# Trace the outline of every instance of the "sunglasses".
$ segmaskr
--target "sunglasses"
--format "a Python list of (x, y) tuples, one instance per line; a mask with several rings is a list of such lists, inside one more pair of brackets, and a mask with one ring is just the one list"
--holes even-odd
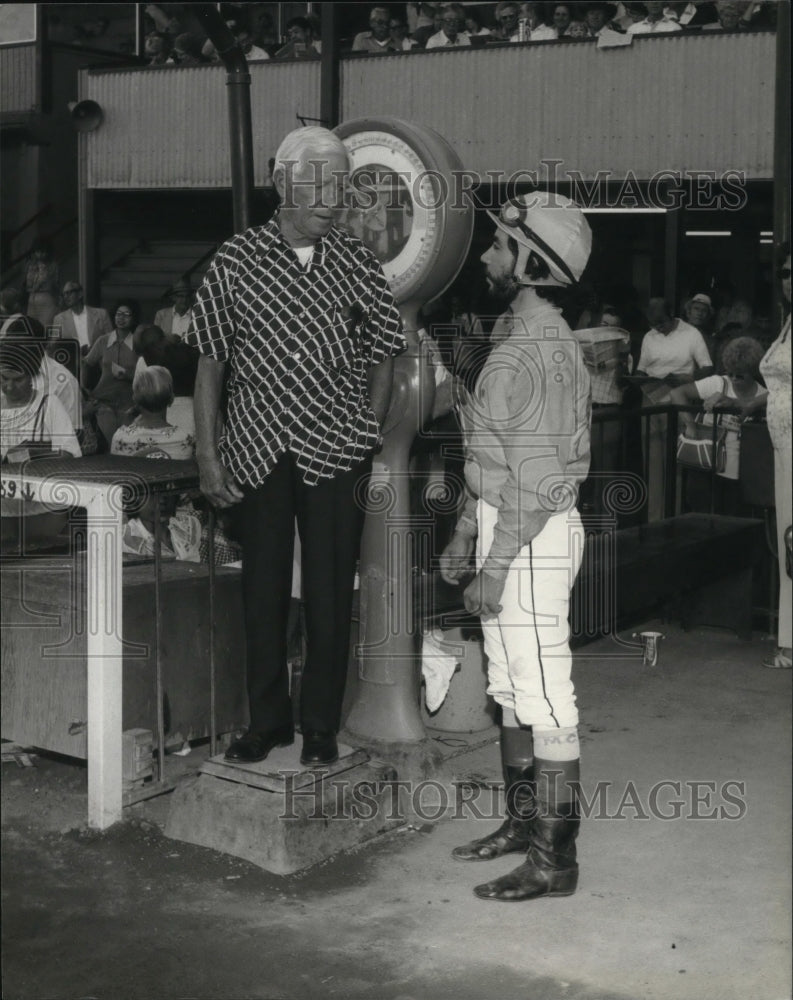
[(778, 278), (784, 280), (790, 279), (791, 275), (791, 267), (781, 267), (777, 272)]

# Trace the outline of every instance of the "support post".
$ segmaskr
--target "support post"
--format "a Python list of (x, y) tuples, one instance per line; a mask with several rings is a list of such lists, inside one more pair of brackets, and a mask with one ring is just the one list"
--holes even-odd
[(122, 513), (117, 488), (97, 492), (87, 503), (87, 591), (86, 614), (88, 802), (88, 823), (92, 828), (105, 829), (122, 818), (122, 647), (123, 625), (122, 550)]
[(321, 69), (321, 82), (320, 86), (321, 102), (320, 117), (324, 126), (330, 129), (335, 128), (341, 120), (340, 97), (340, 75), (337, 4), (333, 3), (322, 3), (321, 8), (322, 40)]

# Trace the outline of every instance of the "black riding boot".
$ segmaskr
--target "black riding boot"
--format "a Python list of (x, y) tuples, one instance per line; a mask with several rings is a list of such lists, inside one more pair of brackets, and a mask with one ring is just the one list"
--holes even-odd
[(531, 730), (512, 727), (503, 727), (501, 733), (501, 746), (502, 768), (504, 779), (507, 816), (503, 824), (492, 833), (453, 850), (452, 857), (463, 861), (485, 861), (494, 859), (509, 853), (527, 850), (529, 845), (528, 832), (531, 819), (535, 811), (534, 795), (535, 791)]
[(525, 863), (505, 876), (476, 887), (473, 892), (481, 898), (502, 901), (521, 901), (543, 896), (569, 895), (575, 892), (578, 879), (575, 842), (580, 824), (577, 796), (577, 783), (579, 779), (579, 761), (556, 762), (535, 760), (537, 786), (536, 815), (528, 824), (528, 851)]

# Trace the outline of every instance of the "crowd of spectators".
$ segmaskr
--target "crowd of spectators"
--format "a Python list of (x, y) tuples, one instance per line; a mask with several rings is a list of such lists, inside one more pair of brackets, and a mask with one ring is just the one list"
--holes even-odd
[[(717, 0), (713, 2), (601, 2), (552, 3), (503, 0), (492, 4), (426, 3), (387, 4), (368, 8), (357, 4), (366, 14), (366, 20), (354, 34), (340, 39), (341, 51), (372, 55), (500, 44), (595, 39), (601, 46), (629, 44), (633, 35), (676, 32), (727, 31), (775, 28), (775, 4), (764, 0)], [(249, 61), (319, 59), (322, 47), (320, 18), (315, 12), (293, 17), (278, 28), (265, 4), (221, 4), (226, 23)], [(195, 66), (219, 62), (219, 55), (195, 21), (188, 22), (166, 12), (167, 5), (148, 4), (145, 9), (147, 24), (144, 54), (148, 66)]]

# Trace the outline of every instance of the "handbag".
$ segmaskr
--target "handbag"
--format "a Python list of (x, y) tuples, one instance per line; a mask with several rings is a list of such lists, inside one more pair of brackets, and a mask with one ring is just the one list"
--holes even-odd
[(677, 450), (677, 462), (682, 466), (702, 471), (723, 473), (726, 467), (726, 440), (727, 430), (720, 426), (720, 416), (717, 423), (714, 442), (714, 429), (712, 425), (704, 425), (704, 414), (698, 414), (695, 420), (693, 429), (688, 433), (680, 433), (678, 437)]

